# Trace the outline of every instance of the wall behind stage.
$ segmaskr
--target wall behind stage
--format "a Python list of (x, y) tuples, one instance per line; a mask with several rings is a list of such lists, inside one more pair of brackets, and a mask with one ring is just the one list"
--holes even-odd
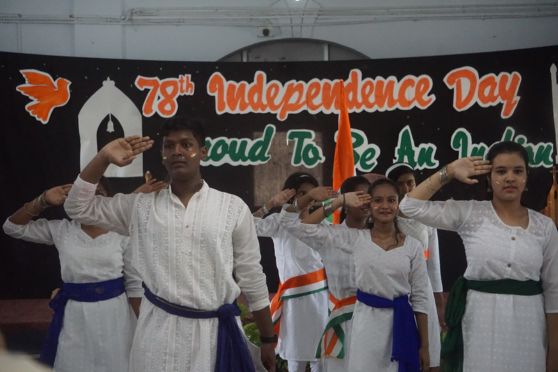
[[(364, 0), (286, 0), (282, 1), (266, 0), (119, 0), (59, 0), (46, 3), (41, 0), (0, 1), (0, 51), (68, 56), (187, 61), (215, 61), (232, 52), (256, 43), (288, 38), (305, 38), (336, 43), (354, 49), (371, 58), (387, 58), (481, 52), (558, 45), (558, 15), (556, 3), (538, 0), (510, 1), (506, 0), (395, 0), (388, 2)], [(268, 37), (261, 37), (264, 26), (271, 30)]]
[[(558, 85), (556, 75), (558, 47), (478, 54), (340, 62), (284, 63), (214, 63), (95, 59), (0, 53), (0, 97), (5, 107), (0, 146), (0, 172), (3, 182), (0, 218), (4, 219), (24, 203), (51, 186), (72, 182), (80, 170), (105, 143), (122, 135), (141, 134), (159, 139), (158, 131), (162, 123), (175, 116), (199, 117), (206, 122), (209, 155), (204, 163), (203, 176), (211, 186), (240, 196), (250, 206), (260, 205), (278, 190), (286, 175), (297, 170), (309, 170), (326, 184), (331, 184), (332, 162), (340, 101), (340, 87), (344, 86), (353, 134), (357, 173), (382, 172), (395, 162), (408, 162), (424, 177), (459, 156), (483, 155), (492, 143), (502, 140), (513, 140), (523, 144), (530, 154), (531, 172), (527, 205), (538, 210), (544, 207), (551, 182), (550, 169), (555, 162), (555, 126), (558, 122)], [(55, 248), (17, 241), (2, 235), (0, 255), (0, 296), (4, 298), (46, 297), (59, 282), (59, 270)], [(127, 167), (109, 169), (108, 174), (119, 191), (128, 192), (140, 184), (145, 171), (149, 170), (158, 178), (165, 178), (158, 150), (152, 149)], [(442, 256), (447, 284), (462, 270), (462, 250), (458, 238), (444, 235)], [(486, 184), (476, 186), (448, 185), (436, 196), (441, 199), (486, 198)], [(65, 213), (60, 209), (47, 211), (46, 218), (61, 218)], [(272, 266), (273, 255), (265, 251), (265, 266)]]

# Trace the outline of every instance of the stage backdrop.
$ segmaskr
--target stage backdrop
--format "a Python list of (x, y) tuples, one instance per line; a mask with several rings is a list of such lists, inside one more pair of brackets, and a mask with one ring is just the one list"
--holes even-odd
[[(529, 152), (533, 169), (529, 179), (527, 205), (538, 210), (543, 209), (552, 180), (550, 170), (555, 162), (555, 127), (558, 123), (558, 85), (556, 75), (558, 46), (526, 50), (433, 57), (335, 62), (259, 63), (201, 63), (98, 59), (0, 53), (0, 98), (3, 109), (1, 144), (1, 220), (51, 186), (72, 182), (80, 170), (105, 143), (117, 137), (138, 134), (159, 138), (158, 131), (162, 123), (175, 116), (196, 117), (206, 122), (209, 155), (204, 164), (203, 177), (212, 187), (239, 195), (251, 208), (260, 205), (277, 191), (288, 174), (300, 170), (309, 171), (325, 184), (331, 184), (332, 165), (339, 108), (339, 85), (344, 84), (354, 143), (357, 173), (382, 172), (395, 162), (409, 162), (422, 178), (457, 157), (484, 154), (490, 145), (500, 140), (513, 140), (523, 144)], [(0, 297), (5, 298), (46, 297), (60, 282), (57, 252), (54, 248), (14, 240), (2, 234), (0, 252)], [(158, 144), (127, 167), (107, 170), (118, 192), (128, 192), (142, 183), (144, 171), (150, 170), (157, 178), (165, 178)], [(464, 269), (463, 249), (455, 235), (442, 233), (442, 261), (446, 286)], [(441, 199), (486, 198), (485, 182), (472, 187), (454, 183), (445, 187), (436, 197)], [(267, 243), (262, 246), (265, 270), (270, 274), (270, 287), (274, 288), (274, 259), (271, 247)], [(49, 218), (65, 217), (61, 208), (44, 213)]]

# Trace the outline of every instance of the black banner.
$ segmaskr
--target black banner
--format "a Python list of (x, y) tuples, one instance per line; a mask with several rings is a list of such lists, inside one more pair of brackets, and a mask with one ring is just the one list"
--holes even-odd
[[(339, 84), (344, 84), (354, 141), (357, 173), (381, 173), (395, 162), (408, 162), (417, 170), (420, 178), (458, 157), (484, 154), (490, 145), (500, 140), (513, 140), (523, 144), (529, 152), (532, 171), (529, 178), (527, 206), (539, 210), (543, 209), (552, 180), (550, 170), (555, 162), (555, 127), (558, 123), (558, 82), (556, 76), (558, 46), (526, 50), (434, 57), (332, 62), (256, 63), (195, 63), (78, 58), (0, 53), (0, 96), (4, 110), (0, 173), (3, 181), (2, 220), (49, 187), (71, 182), (97, 151), (110, 140), (124, 135), (141, 134), (159, 139), (158, 130), (164, 121), (177, 115), (202, 119), (206, 124), (209, 155), (204, 164), (203, 177), (212, 187), (239, 195), (251, 206), (260, 205), (277, 191), (288, 174), (297, 170), (308, 170), (325, 184), (330, 184), (339, 109)], [(44, 297), (59, 284), (59, 269), (55, 250), (1, 236), (0, 293), (1, 298)], [(108, 175), (118, 191), (129, 192), (142, 183), (144, 172), (148, 170), (159, 179), (165, 178), (158, 144), (128, 167), (108, 169)], [(459, 241), (444, 234), (441, 247), (446, 283), (462, 270), (462, 253), (452, 247)], [(486, 198), (486, 183), (474, 186), (450, 184), (438, 194), (438, 198)], [(273, 257), (269, 249), (263, 249), (266, 272), (273, 269)], [(63, 218), (65, 213), (61, 209), (46, 211), (47, 218)]]

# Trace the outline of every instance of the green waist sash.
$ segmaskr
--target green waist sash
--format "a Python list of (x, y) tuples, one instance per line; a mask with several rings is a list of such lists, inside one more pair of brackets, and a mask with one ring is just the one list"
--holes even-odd
[(445, 318), (448, 330), (442, 343), (441, 354), (442, 361), (441, 366), (443, 372), (459, 372), (463, 370), (463, 346), (462, 319), (465, 311), (467, 291), (470, 289), (488, 293), (530, 296), (543, 293), (541, 282), (532, 280), (520, 281), (508, 279), (484, 281), (470, 280), (460, 277), (455, 283), (449, 294), (445, 314)]

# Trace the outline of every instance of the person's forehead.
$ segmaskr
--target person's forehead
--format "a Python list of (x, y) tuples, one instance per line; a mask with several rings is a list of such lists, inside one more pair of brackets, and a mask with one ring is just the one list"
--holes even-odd
[(163, 139), (166, 140), (170, 140), (191, 139), (195, 139), (195, 137), (192, 131), (191, 130), (183, 129), (178, 129), (180, 130), (175, 130), (170, 132), (166, 135), (165, 135)]
[(379, 185), (374, 188), (371, 195), (376, 196), (395, 195), (397, 195), (393, 186), (389, 184), (382, 184), (384, 185)]
[(525, 163), (522, 157), (517, 153), (501, 153), (503, 154), (499, 154), (493, 159), (492, 163), (493, 167), (502, 166), (525, 166)]
[(414, 180), (415, 178), (413, 173), (409, 172), (407, 173), (401, 174), (397, 180), (397, 182), (406, 182), (410, 180)]
[(308, 182), (305, 182), (299, 185), (298, 190), (306, 190), (304, 191), (314, 188), (314, 186), (313, 184)]

